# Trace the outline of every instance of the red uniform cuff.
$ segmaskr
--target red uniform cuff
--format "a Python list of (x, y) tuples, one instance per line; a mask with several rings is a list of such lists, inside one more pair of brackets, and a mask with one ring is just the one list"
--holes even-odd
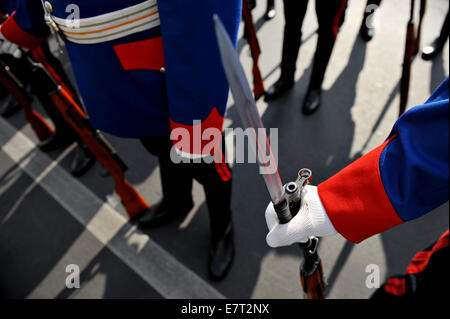
[(351, 164), (318, 186), (318, 190), (319, 196), (332, 223), (337, 231), (343, 236), (351, 242), (358, 243), (371, 236), (382, 232), (403, 223), (395, 211), (387, 195), (382, 182), (379, 166), (379, 159), (382, 152), (386, 146), (395, 136), (393, 137), (372, 151)]
[(221, 179), (226, 182), (231, 179), (231, 172), (226, 162), (225, 154), (223, 154), (221, 142), (222, 138), (222, 130), (224, 119), (220, 114), (215, 106), (208, 117), (200, 123), (191, 125), (181, 124), (171, 120), (171, 138), (174, 145), (180, 152), (189, 156), (193, 155), (202, 156), (206, 156), (213, 155), (215, 167), (218, 174)]
[(211, 111), (207, 118), (200, 122), (200, 120), (191, 125), (187, 125), (175, 122), (171, 119), (172, 140), (177, 149), (186, 154), (205, 155), (213, 155), (215, 150), (220, 150), (220, 144), (224, 119), (215, 106)]
[(36, 37), (25, 31), (18, 25), (14, 18), (14, 12), (1, 26), (1, 31), (4, 37), (11, 42), (17, 44), (17, 45), (28, 49), (32, 49), (38, 46), (48, 38), (46, 37)]

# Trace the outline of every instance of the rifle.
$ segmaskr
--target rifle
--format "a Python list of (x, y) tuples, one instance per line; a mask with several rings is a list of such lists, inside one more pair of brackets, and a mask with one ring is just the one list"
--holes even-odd
[(113, 178), (115, 182), (115, 190), (120, 197), (130, 219), (134, 219), (150, 207), (139, 193), (126, 179), (124, 173), (127, 169), (126, 165), (121, 159), (113, 148), (98, 130), (94, 129), (83, 110), (74, 100), (74, 95), (61, 81), (52, 67), (48, 64), (42, 51), (38, 48), (31, 51), (33, 58), (28, 57), (28, 62), (32, 65), (33, 71), (33, 79), (41, 89), (48, 93), (55, 106), (59, 111), (67, 122), (75, 131), (93, 154)]
[(414, 14), (415, 4), (415, 0), (411, 0), (410, 17), (407, 26), (406, 41), (405, 46), (405, 50), (403, 62), (403, 67), (400, 85), (400, 98), (399, 117), (405, 112), (407, 105), (408, 101), (409, 89), (411, 73), (411, 68), (414, 56), (418, 53), (420, 44), (420, 37), (422, 26), (422, 21), (425, 13), (426, 7), (426, 0), (421, 0), (420, 15), (419, 24), (417, 34), (415, 30), (415, 23)]
[(248, 40), (253, 61), (252, 74), (253, 72), (253, 83), (254, 87), (253, 91), (256, 100), (258, 100), (265, 92), (264, 84), (260, 70), (258, 66), (259, 57), (261, 52), (255, 29), (251, 12), (249, 8), (248, 0), (244, 0), (242, 7), (242, 13), (244, 21), (245, 31)]
[(44, 119), (41, 115), (34, 110), (31, 105), (31, 98), (27, 92), (24, 85), (12, 72), (9, 66), (0, 58), (0, 81), (4, 86), (23, 108), (25, 112), (26, 119), (30, 124), (32, 128), (39, 140), (45, 140), (53, 134), (54, 130)]
[[(300, 277), (304, 295), (306, 299), (325, 299), (325, 282), (323, 272), (322, 262), (318, 254), (319, 237), (311, 237), (305, 242), (298, 244), (303, 254), (304, 259), (303, 263), (300, 267)], [(284, 195), (278, 202), (274, 202), (274, 208), (277, 214), (280, 224), (287, 224), (300, 211), (301, 205), (301, 195), (303, 188), (312, 181), (312, 173), (310, 169), (303, 168), (298, 172), (298, 176), (295, 182), (290, 182), (284, 186)]]
[[(283, 186), (267, 136), (259, 114), (243, 69), (229, 37), (218, 16), (214, 15), (214, 20), (217, 39), (222, 61), (227, 79), (230, 85), (230, 89), (234, 97), (237, 109), (245, 129), (250, 129), (256, 134), (250, 134), (248, 143), (255, 152), (259, 167), (272, 201), (280, 223), (286, 225), (301, 209), (301, 193), (304, 187), (312, 181), (312, 172), (308, 169), (303, 169), (299, 171), (296, 181), (288, 183)], [(324, 280), (321, 260), (318, 254), (319, 238), (311, 237), (305, 242), (299, 244), (304, 256), (304, 261), (300, 269), (300, 277), (305, 297), (311, 299), (325, 299), (324, 288)]]

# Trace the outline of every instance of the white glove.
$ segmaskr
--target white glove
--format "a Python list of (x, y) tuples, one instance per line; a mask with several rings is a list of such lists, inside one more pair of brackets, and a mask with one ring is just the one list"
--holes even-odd
[(284, 246), (288, 246), (298, 242), (306, 242), (310, 236), (324, 237), (336, 234), (337, 232), (328, 217), (319, 197), (316, 186), (306, 185), (301, 194), (302, 202), (300, 210), (296, 216), (287, 224), (280, 224), (272, 202), (267, 207), (265, 215), (267, 226), (269, 230), (266, 241), (269, 246), (274, 248)]

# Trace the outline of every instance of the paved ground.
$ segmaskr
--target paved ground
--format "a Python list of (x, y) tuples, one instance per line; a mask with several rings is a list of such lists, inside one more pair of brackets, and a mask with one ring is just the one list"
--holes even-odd
[[(201, 186), (194, 184), (195, 206), (186, 219), (177, 221), (155, 230), (142, 232), (126, 221), (124, 210), (115, 194), (112, 178), (101, 176), (98, 164), (82, 178), (75, 180), (67, 171), (73, 156), (73, 147), (45, 155), (35, 148), (36, 139), (21, 112), (6, 120), (0, 118), (0, 295), (17, 298), (180, 298), (188, 297), (235, 298), (301, 298), (298, 280), (298, 267), (302, 259), (295, 247), (272, 250), (265, 245), (266, 229), (263, 212), (269, 199), (255, 165), (235, 164), (233, 172), (233, 210), (236, 228), (237, 255), (233, 267), (225, 282), (215, 283), (208, 281), (206, 269), (209, 232), (207, 211)], [(314, 31), (318, 29), (312, 0), (303, 26), (304, 40), (298, 61), (297, 82), (293, 91), (269, 105), (261, 100), (257, 103), (266, 126), (279, 129), (279, 157), (281, 178), (286, 181), (293, 178), (300, 167), (309, 167), (314, 171), (314, 183), (319, 183), (383, 141), (395, 121), (399, 102), (398, 91), (408, 10), (408, 1), (385, 1), (380, 12), (376, 37), (368, 45), (361, 41), (357, 35), (364, 6), (363, 1), (350, 1), (346, 21), (342, 29), (326, 75), (323, 107), (311, 117), (302, 117), (300, 108), (308, 83), (317, 36)], [(366, 265), (375, 264), (380, 267), (382, 280), (387, 276), (403, 272), (414, 252), (425, 247), (448, 228), (448, 203), (424, 217), (371, 238), (358, 245), (350, 244), (338, 235), (321, 241), (320, 251), (329, 285), (327, 292), (329, 298), (368, 298), (373, 291), (365, 287)], [(126, 176), (151, 204), (162, 198), (157, 161), (146, 153), (138, 141), (108, 137), (130, 168)], [(283, 24), (282, 1), (277, 1), (278, 16), (266, 24), (261, 18), (264, 10), (264, 2), (260, 0), (254, 14), (262, 50), (260, 65), (267, 88), (278, 78)], [(417, 58), (413, 64), (410, 98), (410, 106), (422, 103), (449, 73), (448, 42), (443, 53), (430, 63)], [(448, 8), (447, 0), (430, 1), (424, 22), (423, 43), (427, 43), (437, 36)], [(67, 264), (78, 264), (81, 270), (81, 289), (65, 289)], [(238, 48), (248, 76), (252, 68), (247, 44), (240, 39)], [(226, 126), (240, 127), (237, 112), (230, 98)]]

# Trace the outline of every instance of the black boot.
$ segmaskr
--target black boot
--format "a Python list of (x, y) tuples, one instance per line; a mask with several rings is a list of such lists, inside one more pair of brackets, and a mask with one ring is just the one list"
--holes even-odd
[(361, 26), (360, 31), (360, 35), (363, 40), (367, 42), (371, 41), (374, 35), (376, 29), (367, 27), (365, 20), (364, 21)]
[[(371, 41), (374, 36), (375, 32), (375, 29), (373, 25), (369, 26), (368, 25), (368, 24), (372, 24), (373, 19), (371, 16), (375, 15), (378, 7), (379, 7), (381, 0), (379, 1), (372, 1), (368, 0), (367, 3), (366, 11), (365, 11), (360, 29), (360, 36), (363, 40), (367, 42)], [(372, 7), (375, 9), (370, 10), (370, 7)], [(371, 19), (372, 21), (369, 21), (370, 17)]]
[(71, 138), (70, 138), (64, 134), (59, 133), (58, 129), (56, 132), (46, 139), (40, 142), (39, 142), (38, 146), (41, 151), (45, 152), (49, 152), (66, 147), (72, 144), (75, 141)]
[(95, 157), (86, 146), (82, 145), (78, 145), (76, 151), (76, 153), (71, 165), (71, 172), (73, 176), (78, 177), (82, 176), (83, 175), (92, 167), (95, 162)]
[(2, 108), (1, 107), (0, 114), (4, 117), (9, 117), (16, 113), (21, 109), (21, 105), (10, 95), (7, 96)]
[(280, 79), (271, 86), (267, 91), (265, 95), (265, 101), (267, 102), (276, 99), (292, 88), (294, 84), (294, 80), (292, 79), (286, 79), (282, 77), (280, 77)]
[(422, 51), (422, 59), (427, 61), (431, 60), (439, 54), (442, 50), (445, 44), (446, 40), (446, 38), (441, 39), (440, 36), (439, 38), (435, 39), (432, 43), (424, 47)]
[(321, 88), (317, 88), (319, 89), (309, 89), (307, 93), (303, 104), (302, 109), (303, 114), (307, 115), (311, 115), (312, 114), (320, 107), (322, 98), (322, 93)]
[(162, 200), (151, 207), (148, 211), (143, 213), (138, 219), (139, 226), (147, 228), (155, 227), (163, 225), (182, 216), (187, 215), (194, 205), (191, 201), (190, 205), (186, 205), (183, 207), (179, 206), (177, 207), (169, 208), (166, 202)]
[(291, 12), (288, 19), (287, 13), (289, 12), (289, 8), (285, 6), (285, 16), (286, 21), (283, 38), (283, 42), (281, 66), (281, 74), (279, 80), (271, 87), (267, 91), (265, 95), (265, 101), (271, 101), (281, 96), (293, 87), (296, 68), (296, 63), (298, 56), (301, 43), (302, 34), (301, 29), (303, 19), (302, 15), (299, 19), (295, 18), (297, 21), (291, 22)]
[(276, 15), (276, 13), (275, 9), (274, 0), (268, 0), (267, 3), (267, 7), (266, 12), (264, 16), (264, 19), (267, 20), (273, 19)]
[(256, 8), (256, 0), (243, 0), (248, 2), (248, 7), (250, 11)]
[(430, 60), (437, 56), (442, 50), (446, 42), (449, 37), (450, 31), (450, 9), (447, 13), (446, 17), (443, 24), (438, 38), (437, 38), (429, 45), (423, 48), (422, 53), (422, 59), (426, 60)]
[(294, 85), (294, 78), (296, 67), (296, 62), (300, 46), (301, 34), (299, 39), (291, 39), (285, 34), (284, 42), (283, 46), (281, 66), (281, 74), (279, 79), (266, 91), (265, 96), (265, 101), (268, 102), (274, 100), (278, 98), (291, 89)]
[(209, 276), (214, 280), (220, 280), (224, 278), (228, 273), (230, 269), (234, 259), (234, 237), (233, 226), (231, 222), (230, 222), (223, 235), (218, 238), (214, 238), (214, 233), (212, 237), (210, 250), (208, 267), (209, 271)]

